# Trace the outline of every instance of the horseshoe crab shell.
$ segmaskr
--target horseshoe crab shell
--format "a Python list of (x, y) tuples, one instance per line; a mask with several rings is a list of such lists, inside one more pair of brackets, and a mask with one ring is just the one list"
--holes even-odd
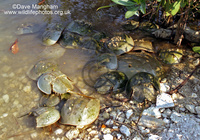
[(128, 78), (130, 78), (134, 75), (139, 72), (146, 72), (150, 73), (159, 78), (162, 78), (165, 72), (161, 64), (156, 58), (156, 57), (148, 53), (144, 52), (129, 52), (129, 53), (119, 56), (118, 57), (118, 70), (125, 73), (126, 74)]
[(79, 126), (84, 126), (90, 124), (96, 120), (99, 114), (100, 108), (100, 101), (97, 99), (92, 99), (84, 97), (76, 97), (74, 96), (67, 100), (62, 109), (61, 110), (61, 123), (63, 124)]
[(113, 71), (106, 73), (102, 75), (97, 79), (95, 84), (94, 87), (97, 91), (97, 92), (101, 94), (105, 94), (110, 92), (117, 93), (123, 92), (125, 89), (126, 83), (128, 82), (128, 78), (127, 77), (123, 72), (117, 71)]
[(158, 81), (158, 79), (156, 79), (156, 77), (149, 73), (144, 72), (140, 72), (136, 74), (135, 74), (128, 82), (126, 86), (126, 93), (128, 98), (130, 98), (132, 95), (134, 99), (139, 102), (144, 102), (145, 98), (146, 99), (150, 101), (155, 102), (157, 95), (158, 94), (160, 89), (160, 85)]
[(120, 35), (118, 35), (113, 37), (109, 40), (107, 45), (110, 50), (117, 55), (120, 55), (126, 53), (130, 51), (134, 48), (134, 42), (131, 36), (124, 34)]
[(33, 66), (31, 68), (27, 73), (27, 74), (29, 77), (30, 78), (33, 80), (37, 80), (39, 76), (40, 76), (44, 73), (51, 72), (51, 71), (55, 71), (57, 68), (57, 64), (50, 60), (42, 60), (40, 61), (36, 64)]
[(73, 90), (73, 86), (72, 83), (66, 75), (59, 71), (51, 71), (53, 72), (46, 73), (40, 76), (37, 82), (37, 85), (40, 90), (46, 94), (51, 94), (52, 91), (59, 94), (63, 94), (69, 92)]
[(60, 119), (60, 112), (56, 109), (52, 107), (41, 107), (39, 108), (34, 111), (33, 112), (33, 113), (36, 117), (36, 126), (37, 128), (44, 127), (48, 126), (55, 123), (56, 122)]
[(49, 24), (46, 30), (43, 34), (42, 36), (42, 40), (44, 45), (50, 46), (56, 43), (60, 37), (62, 32), (64, 28), (61, 24), (57, 23), (53, 23)]

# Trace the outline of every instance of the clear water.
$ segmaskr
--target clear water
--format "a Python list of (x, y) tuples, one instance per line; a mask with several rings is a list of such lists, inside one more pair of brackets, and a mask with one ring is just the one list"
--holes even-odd
[[(46, 1), (44, 5), (55, 5), (60, 8), (54, 8), (53, 11), (60, 11), (61, 14), (41, 14), (37, 15), (29, 14), (22, 14), (23, 10), (29, 10), (37, 11), (39, 10), (31, 8), (32, 4), (36, 4), (40, 1), (34, 0), (0, 0), (0, 80), (0, 139), (48, 139), (54, 137), (54, 134), (48, 135), (44, 129), (35, 129), (35, 123), (33, 118), (27, 116), (19, 118), (19, 116), (26, 114), (33, 108), (38, 106), (39, 100), (42, 94), (38, 89), (36, 85), (36, 81), (31, 80), (27, 75), (27, 73), (31, 66), (40, 60), (55, 56), (55, 60), (59, 65), (59, 69), (64, 73), (68, 75), (71, 79), (76, 81), (81, 75), (81, 69), (91, 56), (91, 54), (82, 50), (74, 50), (70, 49), (65, 51), (64, 55), (59, 57), (60, 56), (49, 48), (59, 46), (58, 44), (50, 47), (42, 45), (41, 37), (47, 24), (56, 21), (65, 25), (75, 19), (83, 19), (93, 23), (96, 28), (101, 30), (110, 32), (112, 31), (116, 31), (113, 26), (113, 15), (110, 15), (104, 10), (96, 12), (96, 9), (100, 6), (108, 4), (106, 1), (93, 1), (91, 0), (84, 2), (80, 0), (62, 0)], [(18, 35), (16, 33), (17, 27), (27, 23), (32, 23), (37, 24), (38, 32), (32, 34)], [(9, 49), (16, 39), (18, 39), (19, 52), (13, 55)], [(9, 11), (19, 12), (15, 14), (5, 14)], [(108, 25), (104, 26), (105, 21), (109, 20)], [(63, 16), (61, 12), (65, 13)], [(27, 9), (22, 9), (26, 7)], [(21, 10), (21, 14), (19, 14)]]

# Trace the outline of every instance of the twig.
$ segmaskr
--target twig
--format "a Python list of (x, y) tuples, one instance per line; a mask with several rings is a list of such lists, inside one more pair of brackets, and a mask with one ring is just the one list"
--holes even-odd
[[(196, 73), (196, 71), (200, 66), (200, 64), (195, 67), (195, 68), (187, 78), (179, 85), (174, 89), (166, 93), (170, 94), (177, 93), (178, 90), (183, 87), (194, 73), (195, 71)], [(184, 98), (185, 96), (181, 94)]]

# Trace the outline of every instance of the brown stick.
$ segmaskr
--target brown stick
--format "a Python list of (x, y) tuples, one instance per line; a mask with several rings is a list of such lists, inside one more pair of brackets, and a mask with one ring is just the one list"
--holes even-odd
[[(166, 93), (171, 94), (176, 93), (179, 89), (183, 87), (194, 73), (200, 66), (200, 64), (195, 67), (195, 68), (187, 78), (179, 85), (174, 89)], [(181, 94), (181, 95), (185, 97), (185, 96)]]

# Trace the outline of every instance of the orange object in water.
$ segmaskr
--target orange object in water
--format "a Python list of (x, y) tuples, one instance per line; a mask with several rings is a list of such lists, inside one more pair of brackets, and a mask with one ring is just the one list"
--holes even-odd
[(46, 0), (42, 0), (42, 1), (38, 3), (38, 5), (42, 5), (45, 1)]
[(19, 51), (18, 44), (18, 39), (16, 39), (12, 46), (10, 47), (10, 51), (11, 50), (13, 54), (15, 54)]

